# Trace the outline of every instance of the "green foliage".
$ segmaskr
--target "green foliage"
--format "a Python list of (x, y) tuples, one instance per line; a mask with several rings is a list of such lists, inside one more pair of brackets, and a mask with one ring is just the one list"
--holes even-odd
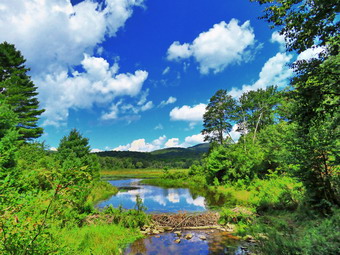
[(163, 169), (164, 167), (173, 168), (188, 168), (192, 165), (194, 161), (201, 159), (204, 153), (208, 152), (210, 145), (207, 143), (201, 144), (188, 148), (168, 148), (150, 152), (117, 151), (107, 151), (95, 153), (98, 157), (101, 169), (106, 170), (133, 169), (139, 169), (143, 168), (152, 169)]
[(258, 179), (251, 183), (247, 189), (250, 193), (249, 202), (258, 209), (256, 211), (265, 211), (270, 209), (285, 210), (291, 210), (296, 209), (300, 201), (302, 201), (304, 193), (302, 183), (298, 182), (291, 177), (283, 176), (279, 176), (273, 173), (268, 179), (264, 180)]
[(259, 241), (259, 249), (262, 254), (291, 254), (326, 255), (339, 254), (340, 250), (340, 233), (339, 229), (340, 223), (340, 215), (339, 210), (335, 210), (333, 215), (327, 218), (318, 218), (313, 220), (307, 217), (297, 219), (295, 214), (277, 214), (270, 216), (270, 215), (259, 218), (257, 223), (252, 226), (252, 230)]
[(113, 224), (104, 224), (92, 225), (67, 229), (67, 228), (60, 230), (58, 229), (54, 230), (57, 237), (57, 242), (60, 248), (56, 252), (56, 254), (67, 255), (80, 254), (78, 255), (98, 254), (105, 255), (120, 254), (127, 245), (137, 239), (142, 237), (140, 233), (137, 229), (128, 229), (122, 226)]
[(262, 4), (266, 4), (265, 14), (262, 18), (273, 24), (273, 28), (276, 26), (281, 29), (280, 34), (285, 35), (287, 47), (289, 51), (295, 50), (299, 53), (316, 45), (319, 46), (326, 46), (332, 38), (338, 35), (339, 31), (339, 20), (337, 16), (339, 9), (339, 2), (336, 0), (315, 0), (311, 1), (295, 0), (250, 0)]
[(204, 129), (202, 130), (202, 134), (205, 136), (203, 141), (216, 142), (220, 145), (224, 143), (224, 133), (228, 134), (230, 139), (232, 140), (232, 137), (230, 136), (230, 132), (232, 128), (232, 123), (230, 122), (234, 119), (236, 112), (236, 101), (229, 95), (228, 95), (226, 90), (218, 90), (211, 98), (209, 103), (206, 108), (203, 118), (204, 123), (203, 124)]
[(96, 182), (92, 185), (90, 194), (89, 195), (87, 198), (87, 203), (92, 204), (92, 205), (100, 201), (104, 200), (117, 193), (118, 193), (118, 189), (109, 183), (105, 181), (100, 181)]
[(0, 95), (6, 99), (6, 103), (11, 106), (13, 110), (18, 116), (17, 128), (21, 136), (26, 139), (37, 138), (42, 134), (43, 130), (42, 128), (37, 126), (38, 118), (45, 110), (38, 110), (39, 106), (39, 103), (36, 97), (38, 94), (36, 91), (36, 87), (31, 80), (27, 73), (30, 70), (24, 66), (25, 60), (19, 51), (15, 49), (14, 45), (5, 42), (0, 44), (0, 90), (2, 91)]
[[(240, 180), (250, 180), (259, 174), (262, 169), (262, 163), (264, 156), (263, 152), (260, 147), (258, 143), (247, 142), (247, 150), (245, 151), (242, 143), (241, 142), (228, 146), (229, 147), (220, 146), (213, 148), (210, 153), (207, 157), (204, 165), (208, 182), (212, 182), (216, 177), (219, 182), (227, 182), (231, 183)], [(244, 137), (243, 139), (248, 139)]]
[(265, 0), (257, 0), (262, 4), (266, 4), (264, 19), (272, 23), (273, 27), (277, 26), (281, 29), (280, 33), (285, 36), (288, 50), (300, 53), (310, 48), (317, 47), (322, 50), (318, 57), (307, 61), (303, 60), (294, 64), (296, 77), (292, 80), (294, 104), (292, 118), (297, 124), (297, 145), (294, 151), (297, 159), (301, 167), (296, 172), (303, 182), (308, 190), (311, 204), (325, 213), (330, 212), (332, 205), (340, 206), (339, 179), (339, 142), (340, 132), (339, 125), (340, 121), (339, 106), (340, 97), (339, 92), (339, 48), (340, 44), (339, 29), (340, 22), (338, 17), (339, 5), (337, 0), (290, 1), (277, 0), (273, 1)]
[(219, 220), (221, 224), (234, 223), (240, 223), (248, 224), (252, 223), (255, 217), (255, 211), (253, 208), (245, 207), (236, 207), (232, 209), (231, 208), (223, 207), (220, 212), (220, 218)]
[(136, 203), (135, 208), (137, 209), (124, 210), (123, 208), (119, 207), (120, 208), (115, 208), (112, 206), (105, 207), (102, 213), (102, 218), (97, 219), (99, 222), (108, 218), (109, 217), (111, 222), (128, 228), (134, 228), (141, 227), (145, 225), (150, 223), (150, 216), (145, 213), (146, 208), (143, 204), (141, 198), (137, 196), (136, 199)]
[(256, 133), (262, 129), (266, 126), (274, 124), (277, 119), (276, 117), (277, 108), (281, 100), (281, 94), (277, 90), (276, 86), (270, 86), (265, 89), (259, 89), (255, 91), (249, 91), (242, 94), (239, 100), (238, 113), (237, 119), (240, 126), (241, 127), (249, 132), (249, 131), (253, 132), (253, 138), (255, 141)]

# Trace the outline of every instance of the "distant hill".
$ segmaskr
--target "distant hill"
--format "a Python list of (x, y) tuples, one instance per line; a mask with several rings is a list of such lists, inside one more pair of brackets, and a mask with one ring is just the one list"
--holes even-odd
[[(132, 164), (130, 166), (136, 166), (137, 162), (141, 162), (144, 166), (149, 167), (162, 168), (166, 166), (169, 167), (181, 167), (186, 168), (190, 166), (195, 160), (200, 160), (204, 153), (208, 152), (210, 144), (206, 143), (202, 143), (188, 148), (184, 148), (176, 147), (168, 148), (157, 150), (150, 152), (121, 151), (110, 151), (96, 152), (95, 154), (101, 157), (109, 157), (115, 159), (119, 161), (124, 162), (128, 161)], [(102, 162), (104, 160), (99, 160)]]

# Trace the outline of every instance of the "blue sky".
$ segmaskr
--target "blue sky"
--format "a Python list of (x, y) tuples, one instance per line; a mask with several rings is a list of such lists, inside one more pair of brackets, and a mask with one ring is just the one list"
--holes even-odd
[[(90, 139), (91, 148), (95, 150), (129, 150), (146, 151), (175, 146), (187, 147), (201, 142), (202, 116), (209, 99), (218, 89), (227, 89), (236, 99), (242, 92), (272, 85), (285, 86), (293, 74), (287, 65), (298, 57), (284, 51), (284, 38), (269, 28), (268, 23), (257, 18), (261, 15), (261, 6), (246, 0), (211, 0), (106, 0), (96, 1), (42, 0), (38, 1), (22, 0), (0, 2), (0, 41), (7, 41), (14, 44), (27, 59), (27, 66), (31, 68), (30, 75), (38, 88), (41, 105), (46, 110), (39, 123), (46, 129), (41, 139), (52, 147), (57, 147), (60, 139), (73, 128), (79, 129), (82, 134)], [(309, 57), (312, 52), (306, 52), (297, 58)], [(236, 139), (238, 135), (235, 130), (233, 135)]]

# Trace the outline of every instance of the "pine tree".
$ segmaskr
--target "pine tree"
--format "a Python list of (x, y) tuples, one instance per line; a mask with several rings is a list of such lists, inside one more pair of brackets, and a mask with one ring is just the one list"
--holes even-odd
[(207, 107), (206, 106), (206, 111), (203, 117), (204, 120), (202, 134), (205, 135), (204, 140), (211, 142), (217, 141), (219, 144), (223, 144), (224, 140), (224, 135), (226, 132), (231, 140), (230, 132), (232, 129), (232, 124), (231, 122), (234, 117), (235, 112), (236, 102), (230, 95), (228, 95), (226, 90), (218, 90), (213, 97), (211, 97), (210, 101)]
[(15, 46), (6, 42), (0, 44), (0, 94), (5, 97), (5, 102), (11, 106), (14, 112), (18, 115), (19, 123), (17, 126), (19, 132), (22, 138), (27, 139), (37, 138), (43, 133), (43, 129), (37, 126), (37, 124), (39, 117), (44, 111), (39, 109), (39, 103), (36, 97), (39, 94), (36, 92), (37, 88), (31, 80), (30, 76), (26, 73), (30, 70), (25, 67), (25, 60), (20, 51), (16, 50)]

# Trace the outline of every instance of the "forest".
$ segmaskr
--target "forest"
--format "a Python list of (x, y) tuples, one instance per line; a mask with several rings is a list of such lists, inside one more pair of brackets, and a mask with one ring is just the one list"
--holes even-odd
[[(279, 89), (273, 84), (268, 84), (267, 88), (243, 93), (239, 99), (232, 98), (225, 89), (219, 90), (211, 97), (205, 113), (202, 133), (210, 146), (209, 151), (203, 156), (194, 153), (190, 159), (184, 161), (188, 152), (179, 151), (163, 158), (154, 154), (144, 155), (137, 159), (133, 155), (124, 160), (116, 153), (115, 158), (90, 152), (89, 140), (76, 129), (61, 139), (56, 152), (50, 151), (48, 145), (36, 141), (44, 132), (37, 122), (44, 110), (39, 107), (37, 88), (30, 78), (25, 58), (12, 44), (6, 42), (0, 43), (0, 254), (120, 254), (126, 245), (143, 236), (137, 230), (150, 221), (141, 200), (137, 199), (136, 209), (131, 210), (109, 207), (99, 212), (94, 206), (98, 202), (118, 192), (117, 188), (102, 180), (100, 171), (124, 168), (141, 168), (146, 174), (149, 168), (165, 169), (161, 178), (145, 180), (149, 184), (171, 187), (201, 187), (228, 198), (229, 202), (219, 208), (221, 224), (234, 223), (239, 236), (250, 234), (259, 240), (258, 254), (340, 254), (340, 247), (340, 153), (340, 111), (339, 2), (335, 0), (294, 1), (251, 0), (264, 6), (263, 19), (285, 36), (286, 51), (300, 53), (310, 48), (322, 48), (318, 57), (294, 62), (291, 67), (294, 71), (294, 76), (287, 88)], [(236, 123), (240, 137), (236, 142), (230, 134), (231, 128)], [(189, 168), (189, 172), (171, 173), (167, 168)], [(108, 215), (114, 216), (113, 222), (107, 223)], [(235, 206), (246, 210), (230, 210)], [(96, 221), (87, 221), (94, 216)]]

